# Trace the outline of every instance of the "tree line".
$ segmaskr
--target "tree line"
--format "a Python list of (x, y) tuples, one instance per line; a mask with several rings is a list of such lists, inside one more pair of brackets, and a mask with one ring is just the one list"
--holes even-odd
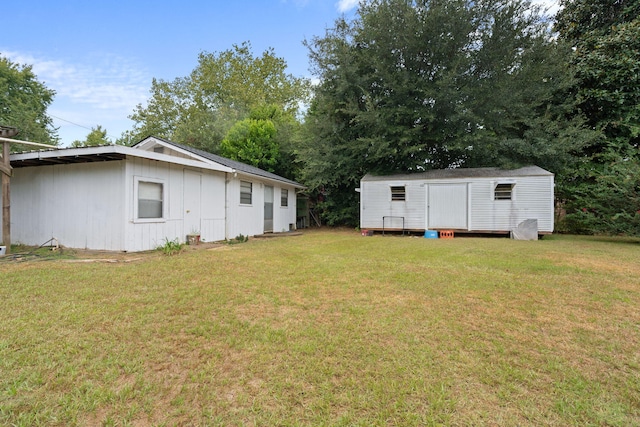
[[(372, 0), (361, 3), (354, 19), (339, 18), (324, 34), (305, 41), (315, 82), (286, 73), (286, 62), (270, 48), (256, 57), (248, 41), (222, 52), (202, 52), (192, 74), (169, 81), (153, 79), (148, 102), (137, 106), (130, 117), (135, 125), (115, 142), (130, 145), (151, 134), (248, 163), (303, 183), (328, 224), (358, 224), (358, 195), (354, 190), (365, 173), (404, 173), (452, 167), (516, 167), (534, 164), (556, 173), (556, 196), (566, 215), (557, 228), (571, 232), (640, 235), (640, 0), (562, 0), (560, 12), (553, 18), (527, 0)], [(3, 58), (0, 63), (0, 122), (39, 129), (40, 141), (58, 142), (45, 111), (54, 94), (39, 83), (28, 66), (18, 66)], [(16, 95), (7, 89), (19, 77), (33, 85), (34, 112), (27, 116), (28, 102), (13, 102)], [(76, 146), (107, 143), (106, 130), (98, 126), (82, 141), (73, 141)]]

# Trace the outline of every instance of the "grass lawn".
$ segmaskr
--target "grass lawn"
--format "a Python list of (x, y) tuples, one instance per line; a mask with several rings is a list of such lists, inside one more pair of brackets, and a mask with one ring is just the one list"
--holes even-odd
[(223, 426), (390, 426), (471, 425), (640, 426), (640, 243), (636, 240), (554, 235), (537, 242), (471, 238), (439, 240), (393, 236), (362, 237), (354, 231), (313, 231), (297, 237), (260, 239), (210, 250), (188, 251), (176, 256), (148, 255), (129, 263), (80, 263), (62, 259), (21, 262), (0, 262), (0, 425), (45, 426), (87, 425), (128, 426), (218, 425)]

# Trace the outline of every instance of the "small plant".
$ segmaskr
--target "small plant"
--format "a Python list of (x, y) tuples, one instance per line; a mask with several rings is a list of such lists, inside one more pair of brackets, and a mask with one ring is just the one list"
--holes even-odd
[(181, 252), (185, 244), (180, 242), (178, 238), (171, 240), (165, 238), (165, 243), (157, 248), (162, 252), (166, 255), (170, 256)]
[(231, 244), (243, 243), (248, 241), (249, 237), (241, 234), (239, 234), (239, 235), (232, 239), (228, 240), (226, 240), (226, 243)]

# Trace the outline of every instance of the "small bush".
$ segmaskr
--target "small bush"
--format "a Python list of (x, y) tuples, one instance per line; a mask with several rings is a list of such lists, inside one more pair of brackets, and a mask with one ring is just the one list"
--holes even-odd
[(165, 243), (157, 248), (160, 251), (164, 254), (170, 256), (181, 252), (184, 247), (185, 243), (180, 243), (178, 238), (173, 240), (169, 240), (165, 237)]
[(241, 234), (239, 234), (239, 235), (232, 239), (226, 241), (227, 244), (234, 244), (247, 242), (249, 238), (248, 236), (245, 236)]

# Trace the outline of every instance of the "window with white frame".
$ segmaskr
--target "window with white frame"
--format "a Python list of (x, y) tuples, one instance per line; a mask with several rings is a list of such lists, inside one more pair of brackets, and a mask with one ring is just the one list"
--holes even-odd
[(391, 186), (391, 200), (394, 201), (405, 201), (406, 199), (406, 191), (405, 186)]
[(140, 179), (137, 182), (137, 219), (163, 219), (163, 213), (164, 185), (160, 182), (153, 182)]
[(494, 200), (512, 200), (513, 196), (513, 189), (516, 183), (497, 183), (494, 189)]
[(281, 189), (281, 207), (288, 207), (288, 189)]
[(243, 204), (248, 204), (248, 205), (252, 204), (252, 183), (250, 182), (244, 181), (240, 181), (240, 203)]

